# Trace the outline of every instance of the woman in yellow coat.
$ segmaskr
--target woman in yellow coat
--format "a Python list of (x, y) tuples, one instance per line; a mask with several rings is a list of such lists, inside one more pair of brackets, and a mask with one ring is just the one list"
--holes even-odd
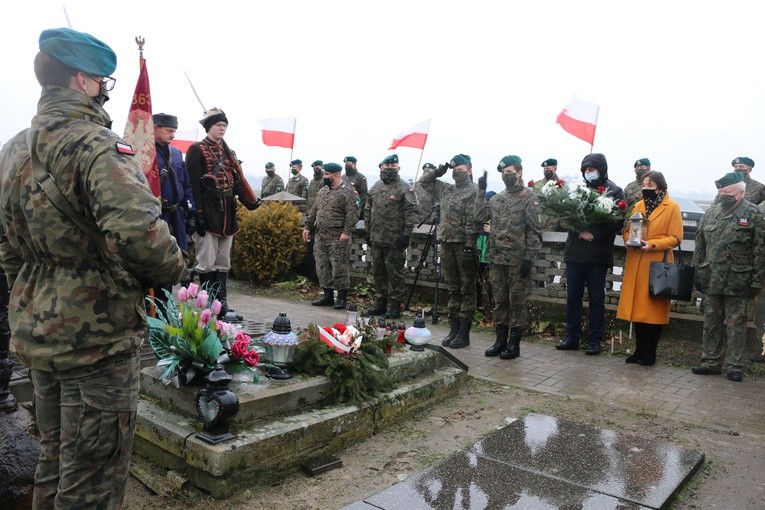
[[(638, 363), (642, 365), (654, 365), (656, 358), (656, 350), (663, 325), (669, 322), (670, 299), (651, 296), (649, 292), (649, 271), (651, 262), (663, 260), (665, 251), (669, 250), (668, 260), (673, 261), (672, 249), (679, 245), (683, 236), (683, 227), (680, 207), (668, 194), (666, 181), (662, 173), (657, 171), (649, 171), (642, 178), (642, 191), (643, 199), (633, 206), (632, 215), (639, 211), (648, 219), (647, 232), (640, 248), (627, 248), (627, 253), (617, 317), (633, 323), (636, 341), (635, 353), (625, 359), (625, 363)], [(624, 236), (625, 242), (629, 236), (629, 231), (625, 229)]]

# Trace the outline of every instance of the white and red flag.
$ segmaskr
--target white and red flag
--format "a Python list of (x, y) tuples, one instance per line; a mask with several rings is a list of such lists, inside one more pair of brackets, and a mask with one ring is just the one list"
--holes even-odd
[(262, 141), (265, 146), (274, 146), (288, 148), (292, 149), (294, 145), (294, 141), (296, 125), (296, 118), (273, 118), (269, 119), (264, 119), (259, 121), (262, 127)]
[(599, 111), (599, 106), (594, 103), (583, 101), (575, 97), (572, 100), (557, 117), (556, 121), (568, 133), (593, 145)]
[(157, 165), (150, 89), (148, 73), (145, 60), (141, 53), (139, 60), (139, 75), (130, 108), (123, 138), (131, 145), (136, 154), (136, 159), (143, 171), (152, 192), (156, 197), (161, 196), (161, 187)]
[(196, 143), (198, 135), (198, 130), (193, 129), (191, 130), (176, 130), (175, 137), (171, 143), (171, 146), (178, 148), (181, 152), (185, 154), (190, 146), (195, 143)]
[(427, 140), (430, 123), (430, 119), (422, 122), (410, 129), (400, 133), (394, 137), (389, 150), (402, 146), (423, 149)]

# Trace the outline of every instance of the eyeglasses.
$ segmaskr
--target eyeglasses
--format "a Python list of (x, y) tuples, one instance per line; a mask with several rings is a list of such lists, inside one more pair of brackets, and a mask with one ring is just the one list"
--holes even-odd
[(101, 86), (103, 83), (103, 88), (107, 91), (112, 91), (116, 83), (116, 79), (112, 77), (104, 77), (100, 80), (97, 79), (91, 76), (88, 77), (90, 78)]

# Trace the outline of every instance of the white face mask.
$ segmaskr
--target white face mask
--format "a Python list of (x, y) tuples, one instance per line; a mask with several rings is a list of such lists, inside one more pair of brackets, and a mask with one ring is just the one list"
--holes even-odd
[(594, 171), (592, 172), (586, 172), (584, 175), (585, 180), (589, 182), (592, 182), (598, 180), (600, 176), (598, 171)]

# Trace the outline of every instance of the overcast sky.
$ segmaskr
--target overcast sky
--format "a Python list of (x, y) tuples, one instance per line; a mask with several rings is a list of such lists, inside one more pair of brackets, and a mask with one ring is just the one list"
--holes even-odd
[[(30, 123), (40, 92), (31, 67), (42, 29), (67, 26), (64, 5), (74, 29), (88, 32), (110, 45), (118, 55), (117, 84), (106, 107), (114, 122), (113, 129), (122, 135), (139, 69), (135, 35), (144, 36), (154, 111), (178, 115), (181, 130), (198, 129), (203, 112), (183, 73), (188, 73), (206, 108), (222, 107), (230, 121), (226, 138), (259, 188), (265, 162), (274, 160), (278, 172), (286, 178), (290, 158), (341, 162), (345, 155), (357, 156), (360, 170), (373, 182), (393, 136), (427, 119), (432, 119), (426, 150), (398, 148), (403, 176), (412, 177), (419, 163), (446, 161), (459, 152), (472, 156), (475, 172), (488, 168), (490, 188), (502, 188), (496, 165), (503, 156), (514, 153), (523, 159), (525, 180), (541, 178), (541, 161), (552, 156), (559, 160), (559, 174), (578, 176), (580, 162), (591, 146), (563, 131), (554, 119), (574, 96), (601, 106), (593, 151), (607, 155), (610, 178), (622, 186), (634, 179), (633, 162), (645, 156), (666, 176), (671, 193), (679, 195), (714, 194), (714, 180), (732, 169), (730, 163), (735, 156), (750, 156), (756, 163), (752, 177), (765, 183), (765, 81), (761, 8), (757, 1), (696, 2), (687, 0), (626, 2), (585, 0), (517, 1), (388, 0), (384, 2), (327, 0), (149, 2), (142, 0), (112, 2), (36, 0), (4, 4), (0, 41), (4, 50), (4, 69), (0, 87), (0, 141), (5, 141)], [(297, 117), (295, 150), (262, 146), (258, 118)]]

